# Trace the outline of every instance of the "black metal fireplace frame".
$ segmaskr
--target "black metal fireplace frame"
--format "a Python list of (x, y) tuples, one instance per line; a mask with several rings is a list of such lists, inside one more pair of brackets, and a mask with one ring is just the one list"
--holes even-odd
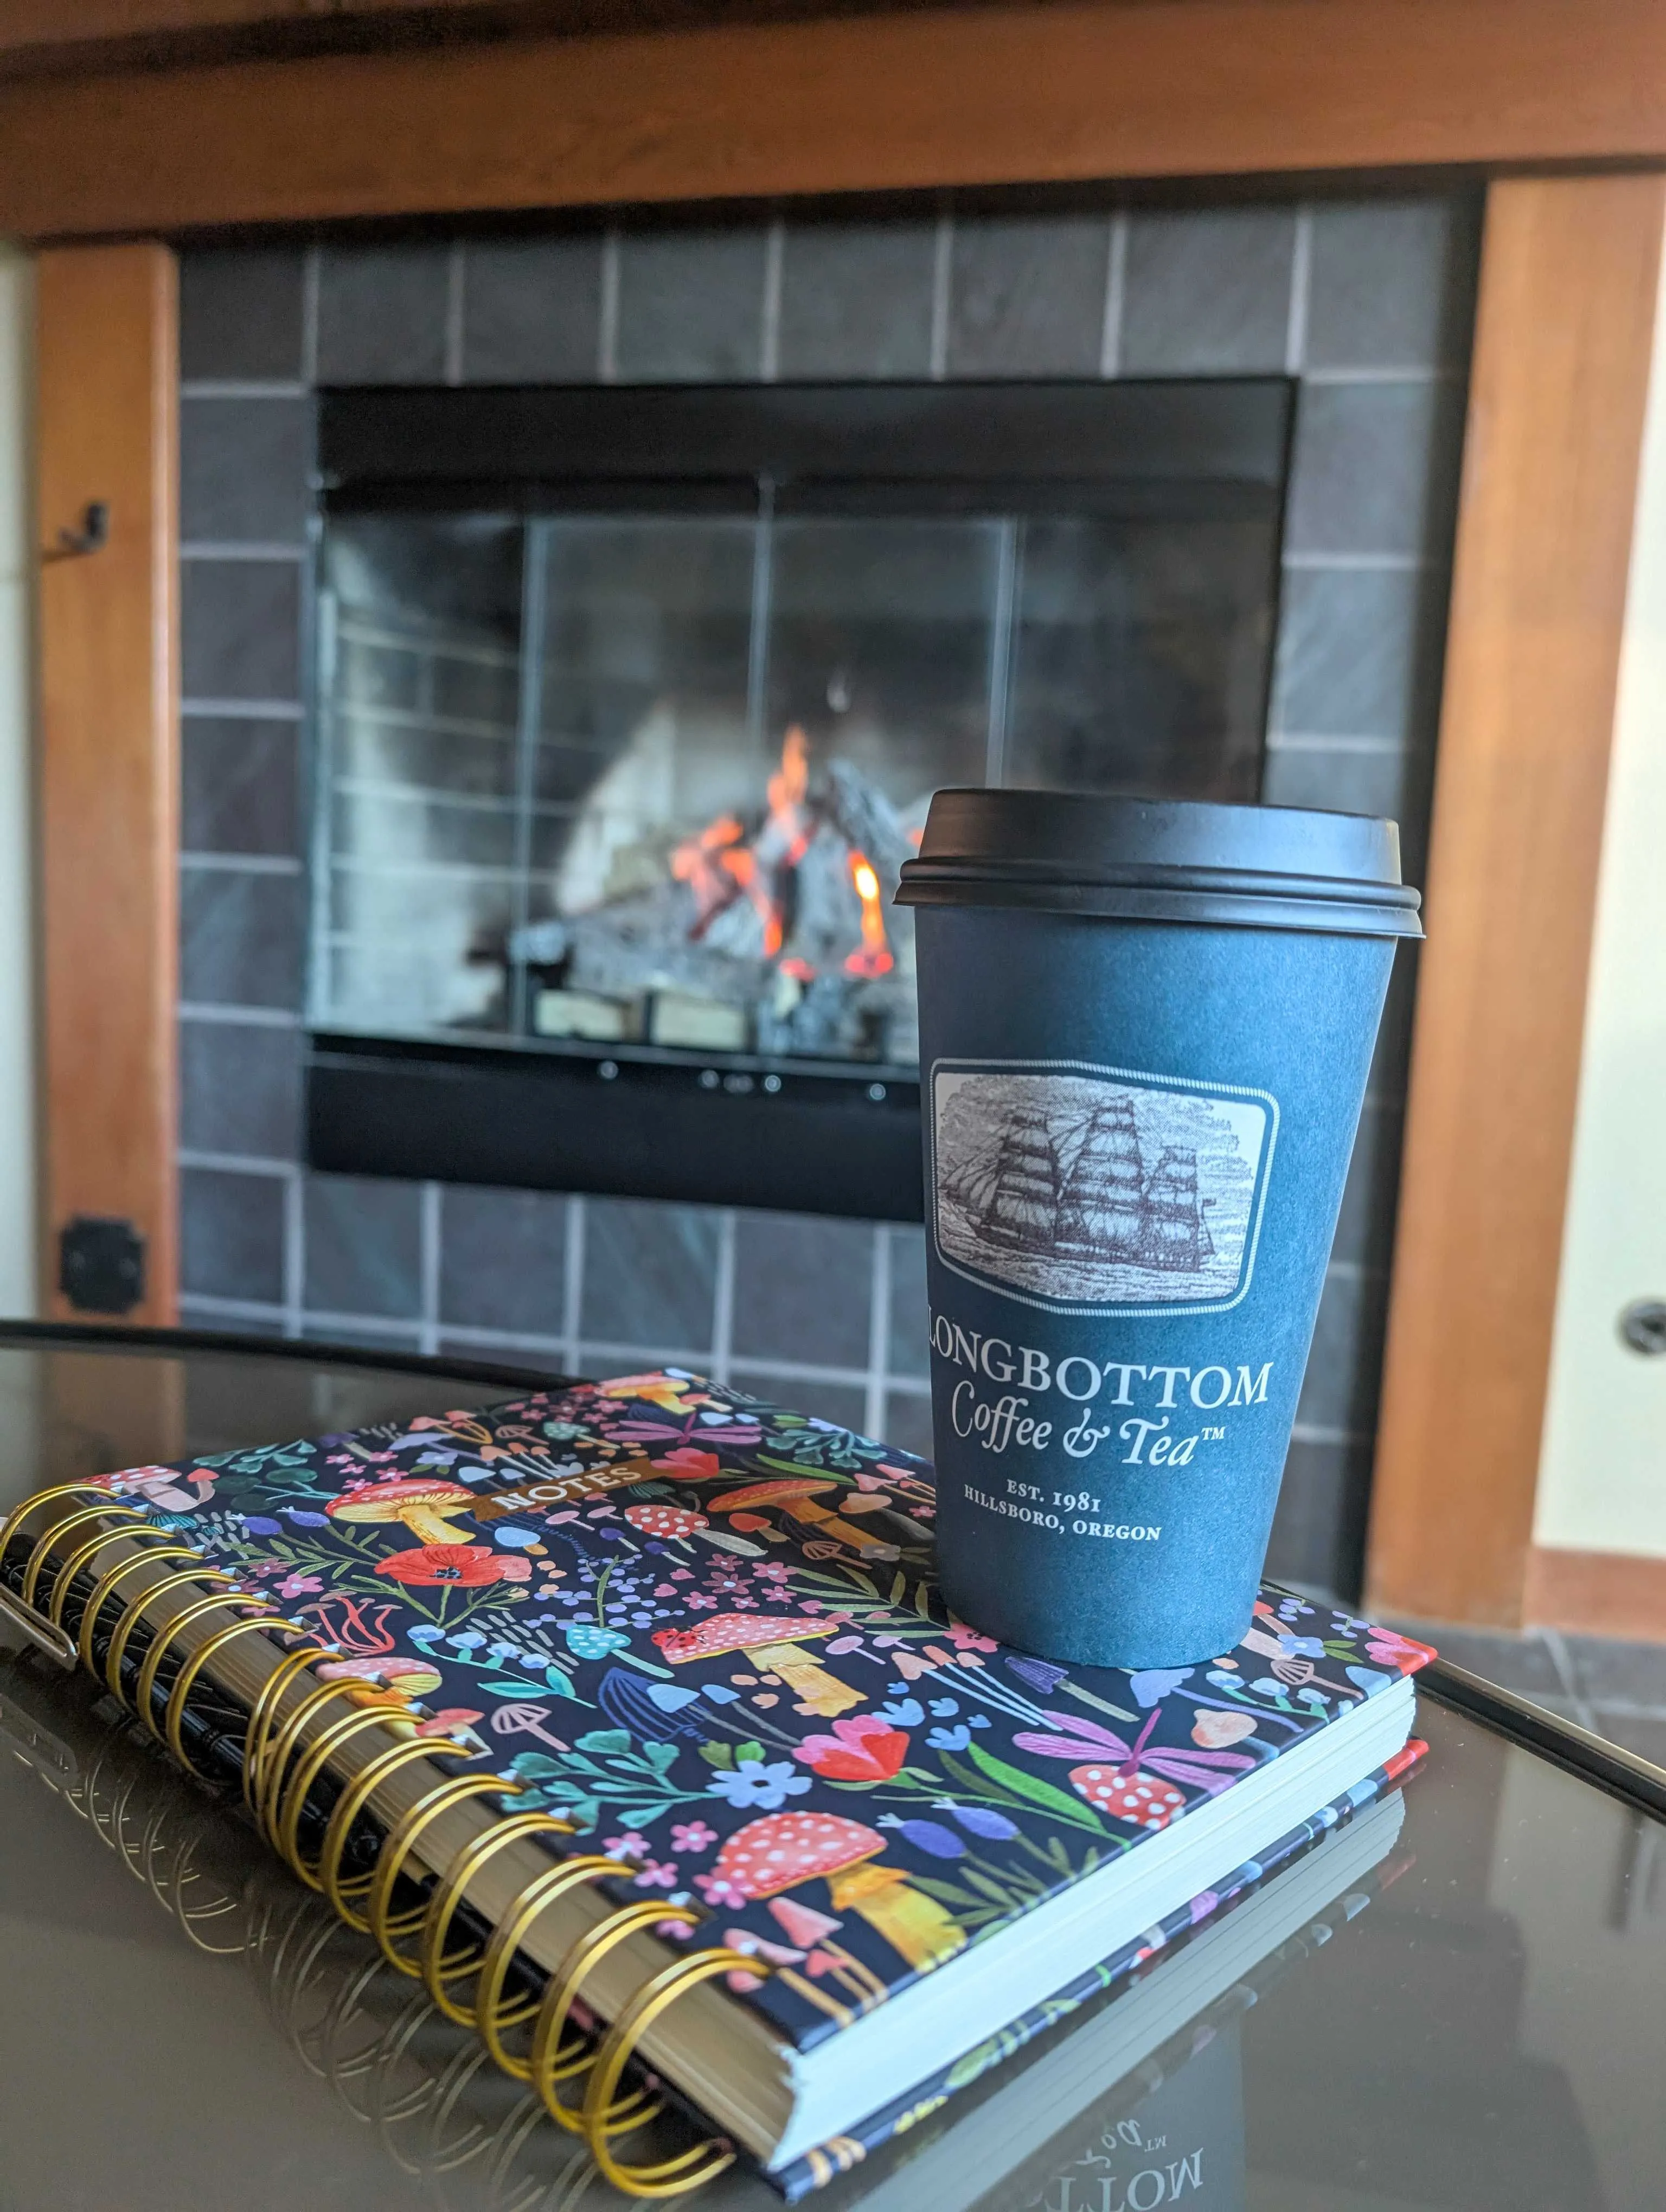
[[(539, 514), (616, 511), (957, 515), (995, 512), (1259, 515), (1280, 526), (1297, 388), (1281, 376), (1139, 381), (351, 389), (319, 394), (317, 502), (321, 516), (382, 512)], [(922, 1218), (919, 1079), (909, 1067), (525, 1038), (416, 1042), (316, 1029), (306, 1039), (304, 1142), (308, 1165), (331, 1171), (604, 1193), (908, 1221)]]

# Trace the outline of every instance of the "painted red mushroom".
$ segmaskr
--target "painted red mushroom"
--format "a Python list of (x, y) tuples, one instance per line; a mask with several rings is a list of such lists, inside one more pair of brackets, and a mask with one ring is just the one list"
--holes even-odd
[(334, 1521), (350, 1523), (404, 1523), (422, 1544), (447, 1544), (456, 1540), (450, 1521), (471, 1510), (474, 1494), (462, 1485), (442, 1479), (414, 1478), (352, 1489), (326, 1504), (325, 1513)]
[(726, 1492), (710, 1501), (714, 1512), (744, 1516), (737, 1524), (744, 1528), (754, 1524), (750, 1518), (762, 1509), (778, 1507), (790, 1517), (812, 1527), (820, 1534), (874, 1559), (897, 1559), (900, 1549), (848, 1521), (820, 1502), (818, 1493), (840, 1487), (827, 1479), (806, 1476), (768, 1480)]
[(847, 1818), (818, 1812), (790, 1812), (771, 1814), (749, 1823), (726, 1840), (712, 1868), (711, 1886), (750, 1902), (769, 1899), (811, 1879), (825, 1879), (835, 1913), (856, 1912), (918, 1972), (935, 1967), (966, 1944), (965, 1931), (941, 1904), (910, 1887), (902, 1871), (869, 1863), (885, 1847), (885, 1839), (875, 1830)]
[(1153, 1832), (1164, 1829), (1172, 1819), (1184, 1810), (1187, 1802), (1184, 1794), (1164, 1779), (1129, 1765), (1091, 1765), (1072, 1768), (1067, 1779), (1088, 1803), (1112, 1817)]
[(841, 1622), (812, 1615), (784, 1616), (734, 1612), (718, 1613), (689, 1628), (656, 1631), (653, 1640), (672, 1667), (739, 1651), (764, 1671), (779, 1674), (798, 1696), (801, 1710), (824, 1717), (833, 1717), (862, 1702), (862, 1693), (830, 1674), (800, 1646), (803, 1641), (830, 1635)]
[(625, 1506), (622, 1517), (642, 1534), (655, 1539), (687, 1544), (696, 1537), (719, 1549), (745, 1556), (762, 1557), (762, 1547), (733, 1534), (711, 1530), (707, 1516), (690, 1509), (655, 1503)]

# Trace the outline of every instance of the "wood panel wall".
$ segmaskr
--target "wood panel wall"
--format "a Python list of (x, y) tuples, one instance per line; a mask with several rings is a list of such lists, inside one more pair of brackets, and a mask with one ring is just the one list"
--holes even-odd
[[(44, 951), (45, 1165), (42, 1313), (70, 1316), (57, 1284), (58, 1232), (76, 1215), (130, 1218), (146, 1242), (147, 1296), (127, 1320), (166, 1324), (175, 1319), (177, 1219), (175, 1169), (178, 832), (177, 407), (175, 264), (162, 245), (57, 249), (40, 256), (37, 291), (37, 511), (44, 551), (40, 590), (40, 885)], [(97, 551), (64, 556), (58, 539), (94, 501), (108, 503), (109, 541)]]
[(214, 224), (983, 185), (1666, 158), (1666, 10), (1655, 0), (1055, 0), (1049, 5), (937, 9), (605, 36), (532, 39), (18, 82), (0, 87), (0, 231), (35, 237), (143, 233)]
[(1489, 191), (1459, 521), (1395, 1263), (1370, 1542), (1368, 1601), (1380, 1611), (1514, 1626), (1523, 1619), (1572, 1139), (1643, 417), (1651, 361), (1666, 182), (1655, 175), (1502, 181)]

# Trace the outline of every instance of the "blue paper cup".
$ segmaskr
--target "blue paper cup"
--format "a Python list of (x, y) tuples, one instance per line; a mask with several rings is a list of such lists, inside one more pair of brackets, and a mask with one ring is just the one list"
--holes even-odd
[(1312, 811), (1022, 792), (945, 791), (934, 797), (919, 858), (904, 867), (899, 900), (915, 908), (939, 1568), (946, 1601), (976, 1627), (1055, 1661), (1141, 1668), (1186, 1664), (1232, 1649), (1250, 1620), (1396, 939), (1420, 935), (1417, 893), (1401, 884), (1394, 823)]

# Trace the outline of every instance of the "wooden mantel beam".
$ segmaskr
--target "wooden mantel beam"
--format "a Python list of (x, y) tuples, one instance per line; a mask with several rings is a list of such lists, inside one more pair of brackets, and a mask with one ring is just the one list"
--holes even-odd
[(608, 36), (512, 40), (94, 76), (30, 78), (0, 86), (0, 231), (35, 238), (141, 234), (215, 225), (932, 188), (1477, 165), (1666, 161), (1666, 9), (1656, 0), (1094, 0), (1094, 3), (934, 9)]

